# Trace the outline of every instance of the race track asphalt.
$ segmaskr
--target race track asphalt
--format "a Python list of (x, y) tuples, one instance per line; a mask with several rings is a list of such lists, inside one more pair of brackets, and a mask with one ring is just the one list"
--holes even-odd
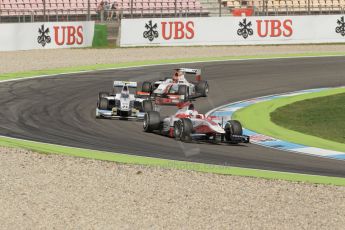
[[(178, 67), (185, 67), (202, 68), (202, 76), (209, 81), (210, 89), (209, 97), (197, 99), (195, 103), (197, 110), (204, 113), (215, 107), (228, 103), (260, 96), (312, 88), (340, 86), (345, 85), (345, 57), (282, 59), (236, 61), (160, 66), (101, 71), (68, 75), (30, 79), (12, 82), (0, 83), (0, 134), (13, 137), (69, 146), (177, 160), (188, 161), (262, 169), (345, 177), (345, 161), (340, 161), (281, 151), (258, 146), (253, 144), (247, 144), (236, 146), (208, 144), (181, 143), (169, 138), (153, 134), (143, 133), (141, 122), (95, 119), (95, 110), (98, 92), (111, 89), (113, 79), (139, 81), (163, 78), (172, 74), (172, 69)], [(164, 106), (161, 111), (166, 114), (176, 110), (173, 106)]]

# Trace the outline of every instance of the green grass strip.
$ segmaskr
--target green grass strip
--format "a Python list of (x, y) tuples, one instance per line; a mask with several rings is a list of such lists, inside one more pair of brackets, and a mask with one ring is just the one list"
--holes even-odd
[(107, 37), (108, 37), (107, 25), (105, 24), (95, 24), (95, 28), (93, 41), (92, 46), (94, 48), (101, 48), (108, 47), (108, 41)]
[(275, 99), (268, 101), (255, 104), (242, 109), (234, 113), (233, 118), (241, 121), (244, 127), (253, 131), (287, 141), (308, 146), (338, 151), (345, 152), (345, 144), (340, 143), (309, 135), (295, 131), (284, 128), (272, 122), (270, 117), (270, 113), (281, 107), (291, 104), (295, 102), (313, 98), (322, 97), (343, 93), (345, 92), (345, 88), (336, 88), (319, 92), (306, 94), (290, 97)]
[(296, 102), (279, 108), (270, 114), (271, 121), (278, 125), (288, 129), (329, 140), (345, 144), (345, 93), (342, 93), (329, 96), (310, 99)]
[(268, 179), (273, 179), (310, 183), (345, 186), (345, 178), (344, 178), (310, 175), (280, 172), (241, 168), (237, 167), (221, 166), (205, 164), (162, 159), (115, 153), (68, 147), (61, 146), (30, 141), (26, 141), (4, 137), (0, 137), (0, 145), (7, 147), (17, 147), (26, 149), (46, 154), (56, 154), (76, 157), (80, 157), (92, 159), (109, 161), (127, 164), (136, 164), (140, 165), (171, 169), (193, 170), (198, 172), (222, 174), (223, 175), (229, 175), (253, 177)]
[(121, 68), (128, 67), (135, 67), (147, 65), (172, 64), (198, 62), (237, 60), (262, 59), (287, 58), (310, 57), (316, 57), (339, 56), (345, 56), (345, 53), (341, 52), (326, 52), (322, 53), (310, 53), (290, 54), (268, 55), (239, 56), (215, 57), (193, 58), (168, 59), (164, 60), (150, 60), (144, 61), (128, 62), (112, 64), (98, 64), (85, 66), (73, 67), (60, 68), (47, 70), (42, 70), (23, 72), (14, 73), (0, 74), (0, 81), (4, 80), (17, 79), (28, 77), (31, 77), (43, 75), (50, 75), (66, 73), (70, 73), (82, 71), (90, 71)]

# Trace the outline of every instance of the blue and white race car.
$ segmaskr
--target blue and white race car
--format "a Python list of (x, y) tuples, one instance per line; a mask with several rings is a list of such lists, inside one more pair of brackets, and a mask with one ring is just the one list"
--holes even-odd
[(104, 92), (100, 92), (99, 94), (96, 111), (96, 118), (106, 118), (129, 119), (143, 119), (145, 113), (150, 111), (154, 111), (154, 105), (152, 101), (148, 99), (137, 94), (137, 82), (119, 81), (114, 81), (112, 93)]

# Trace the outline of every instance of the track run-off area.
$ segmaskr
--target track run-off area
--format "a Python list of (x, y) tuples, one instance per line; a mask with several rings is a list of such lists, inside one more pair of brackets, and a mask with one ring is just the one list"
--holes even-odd
[[(293, 92), (250, 99), (243, 101), (232, 103), (210, 111), (210, 115), (226, 118), (225, 120), (231, 119), (240, 120), (244, 127), (244, 134), (250, 136), (251, 142), (260, 145), (281, 150), (302, 153), (322, 157), (338, 159), (342, 160), (345, 159), (345, 144), (322, 138), (287, 129), (274, 123), (271, 119), (271, 113), (284, 106), (314, 98), (318, 100), (327, 96), (340, 94), (345, 92), (345, 87), (335, 88), (323, 88), (298, 91)], [(294, 116), (296, 111), (289, 111), (288, 119), (292, 119), (289, 116)], [(343, 105), (330, 105), (331, 109)], [(332, 122), (332, 117), (326, 121)], [(331, 115), (331, 111), (326, 112)], [(309, 114), (303, 114), (304, 117)], [(330, 125), (330, 123), (325, 123)]]
[[(205, 113), (217, 107), (234, 102), (263, 96), (314, 88), (345, 86), (345, 57), (316, 57), (314, 58), (301, 58), (227, 61), (190, 64), (166, 65), (88, 72), (4, 82), (0, 83), (0, 135), (22, 139), (74, 147), (158, 158), (197, 162), (220, 165), (279, 171), (332, 176), (345, 177), (345, 161), (322, 158), (277, 150), (251, 144), (236, 145), (181, 143), (171, 139), (153, 134), (144, 133), (140, 122), (95, 119), (95, 110), (98, 92), (110, 90), (113, 80), (122, 80), (141, 81), (159, 79), (171, 75), (176, 67), (202, 68), (202, 77), (208, 81), (210, 86), (210, 97), (197, 99), (194, 104), (199, 112)], [(163, 106), (161, 112), (167, 114), (177, 111), (174, 106)]]

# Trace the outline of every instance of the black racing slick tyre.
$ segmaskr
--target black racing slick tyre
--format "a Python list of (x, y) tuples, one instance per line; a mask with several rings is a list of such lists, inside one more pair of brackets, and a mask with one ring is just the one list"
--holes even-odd
[(147, 112), (144, 116), (144, 118), (143, 127), (145, 132), (152, 132), (156, 130), (159, 130), (160, 126), (160, 121), (161, 123), (160, 117), (160, 113), (156, 111), (149, 111), (151, 112)]
[(208, 96), (209, 90), (209, 86), (207, 82), (208, 81), (200, 81), (196, 86), (196, 88), (197, 94), (198, 92), (201, 96), (206, 97)]
[(149, 100), (145, 100), (141, 103), (143, 103), (142, 108), (143, 106), (143, 112), (146, 112), (153, 111), (154, 105), (153, 107), (153, 102)]
[(229, 120), (226, 124), (224, 129), (225, 131), (225, 137), (226, 141), (228, 141), (234, 143), (239, 143), (239, 141), (233, 141), (231, 137), (233, 135), (241, 135), (243, 134), (242, 127), (241, 123), (239, 121), (235, 120)]
[(152, 93), (152, 87), (151, 82), (143, 82), (142, 87), (142, 92), (148, 93)]
[(107, 99), (105, 98), (100, 98), (98, 105), (98, 108), (101, 110), (107, 110), (109, 106), (109, 103)]
[(174, 135), (177, 140), (182, 140), (180, 141), (186, 142), (191, 140), (191, 135), (193, 131), (193, 126), (191, 120), (187, 118), (183, 118), (175, 122), (174, 127)]
[(178, 95), (183, 95), (184, 97), (184, 99), (185, 101), (189, 99), (188, 92), (188, 86), (186, 85), (179, 85), (178, 88)]

